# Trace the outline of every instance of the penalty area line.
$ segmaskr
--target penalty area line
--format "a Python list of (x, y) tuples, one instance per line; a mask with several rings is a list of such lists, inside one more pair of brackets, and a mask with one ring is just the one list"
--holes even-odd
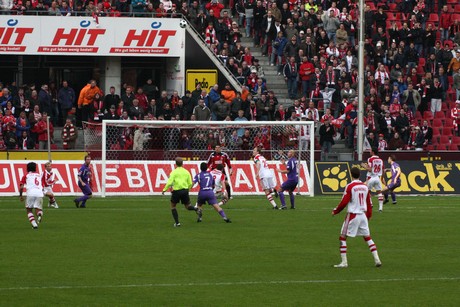
[(41, 286), (19, 287), (14, 287), (0, 288), (0, 292), (8, 291), (27, 290), (39, 290), (56, 289), (54, 290), (78, 289), (125, 288), (152, 288), (159, 287), (157, 288), (200, 286), (227, 286), (250, 285), (271, 285), (294, 284), (318, 284), (341, 283), (347, 282), (364, 283), (372, 282), (375, 283), (395, 282), (434, 281), (456, 281), (460, 280), (460, 277), (447, 277), (431, 278), (415, 277), (413, 278), (401, 278), (379, 279), (357, 279), (325, 280), (304, 280), (254, 281), (228, 282), (214, 282), (192, 283), (163, 283), (141, 284), (131, 284), (109, 285), (80, 285), (58, 286)]

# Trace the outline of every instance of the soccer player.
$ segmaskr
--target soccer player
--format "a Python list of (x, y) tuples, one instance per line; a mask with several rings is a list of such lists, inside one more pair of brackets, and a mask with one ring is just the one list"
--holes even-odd
[[(27, 174), (23, 176), (23, 177), (20, 183), (19, 192), (20, 202), (24, 201), (23, 192), (24, 187), (26, 187), (26, 200), (25, 205), (29, 221), (34, 229), (38, 229), (38, 224), (42, 221), (43, 215), (42, 207), (44, 194), (43, 193), (43, 188), (40, 175), (37, 171), (37, 164), (33, 162), (29, 162), (27, 165)], [(35, 210), (35, 215), (34, 214), (33, 210)]]
[(365, 164), (363, 161), (362, 165), (367, 171), (367, 185), (370, 190), (374, 189), (378, 196), (379, 208), (379, 212), (382, 212), (383, 208), (383, 203), (384, 197), (382, 193), (382, 187), (381, 178), (383, 173), (384, 165), (383, 160), (379, 158), (378, 154), (378, 150), (376, 147), (372, 147), (370, 151), (371, 156)]
[(179, 157), (175, 158), (176, 168), (171, 172), (167, 182), (162, 192), (163, 195), (172, 186), (171, 198), (170, 202), (172, 215), (175, 222), (174, 227), (181, 227), (177, 211), (176, 206), (180, 201), (184, 205), (186, 209), (192, 211), (196, 211), (199, 215), (198, 209), (193, 207), (191, 204), (189, 194), (189, 190), (192, 186), (192, 180), (191, 175), (183, 166), (183, 159)]
[(228, 194), (225, 188), (227, 183), (226, 180), (225, 174), (223, 172), (224, 168), (222, 164), (218, 164), (216, 168), (217, 169), (211, 170), (211, 174), (215, 182), (214, 185), (214, 192), (218, 200), (220, 199), (219, 203), (217, 204), (220, 206), (224, 205), (228, 200)]
[(388, 162), (391, 166), (391, 178), (383, 190), (384, 198), (385, 196), (384, 204), (388, 203), (389, 199), (389, 195), (387, 194), (391, 194), (392, 202), (393, 204), (397, 204), (396, 197), (395, 193), (394, 192), (395, 189), (401, 186), (401, 181), (400, 177), (401, 175), (401, 171), (400, 166), (396, 161), (395, 155), (390, 155), (388, 158)]
[(92, 174), (90, 166), (91, 162), (91, 156), (86, 155), (84, 159), (84, 164), (80, 168), (78, 174), (78, 185), (84, 195), (74, 200), (74, 202), (77, 208), (86, 208), (86, 201), (92, 197), (92, 190), (90, 185), (91, 183), (91, 176)]
[(48, 197), (49, 199), (48, 207), (57, 208), (55, 209), (59, 208), (59, 207), (55, 199), (53, 190), (53, 186), (56, 181), (55, 179), (55, 175), (52, 170), (52, 164), (51, 162), (47, 162), (46, 164), (45, 162), (45, 172), (43, 172), (42, 177), (42, 183), (44, 195)]
[(341, 263), (333, 266), (337, 268), (344, 268), (348, 267), (347, 254), (347, 245), (346, 243), (347, 237), (363, 236), (368, 245), (371, 252), (374, 258), (375, 264), (379, 268), (382, 264), (379, 258), (376, 246), (371, 237), (368, 222), (372, 215), (372, 205), (370, 191), (368, 187), (364, 183), (359, 180), (360, 174), (360, 169), (354, 166), (351, 170), (353, 181), (346, 186), (342, 200), (337, 207), (333, 209), (332, 214), (333, 216), (341, 212), (347, 206), (347, 214), (341, 230), (340, 243)]
[(269, 169), (267, 161), (262, 155), (261, 149), (258, 147), (253, 148), (253, 159), (255, 163), (257, 168), (257, 172), (256, 179), (260, 179), (263, 190), (265, 191), (266, 197), (270, 203), (273, 207), (273, 209), (279, 209), (271, 194), (274, 190), (275, 184), (272, 171)]
[[(299, 178), (297, 169), (298, 165), (297, 159), (295, 158), (295, 154), (294, 150), (289, 150), (287, 156), (288, 154), (288, 160), (286, 164), (286, 170), (281, 170), (278, 166), (277, 169), (278, 172), (287, 174), (287, 179), (281, 186), (281, 190), (275, 192), (275, 194), (278, 193), (280, 198), (281, 204), (281, 209), (287, 209), (285, 200), (284, 191), (288, 191), (290, 197), (291, 209), (295, 209), (295, 198), (294, 191), (297, 186)], [(284, 159), (280, 160), (283, 164), (285, 163)]]
[(193, 183), (199, 183), (200, 187), (200, 190), (198, 194), (197, 206), (198, 208), (198, 217), (197, 222), (202, 222), (202, 205), (206, 203), (206, 202), (214, 208), (227, 224), (232, 222), (227, 218), (225, 213), (218, 203), (214, 191), (215, 184), (215, 180), (210, 172), (207, 171), (207, 163), (203, 161), (200, 165), (201, 172), (195, 176)]
[[(225, 176), (227, 177), (227, 174), (225, 172), (225, 166), (226, 164), (228, 168), (230, 177), (232, 174), (232, 168), (231, 164), (230, 159), (227, 153), (223, 152), (222, 153), (222, 149), (220, 145), (216, 145), (215, 147), (215, 151), (211, 153), (207, 161), (207, 166), (209, 170), (214, 170), (217, 166), (218, 165), (223, 165), (223, 171)], [(231, 200), (231, 188), (229, 183), (227, 180), (226, 184), (226, 188), (228, 196)]]

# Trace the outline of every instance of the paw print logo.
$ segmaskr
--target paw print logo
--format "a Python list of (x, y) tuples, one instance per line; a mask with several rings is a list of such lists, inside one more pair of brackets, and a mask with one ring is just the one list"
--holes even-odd
[(319, 183), (320, 183), (321, 191), (324, 194), (338, 194), (343, 192), (345, 187), (350, 181), (350, 174), (349, 167), (348, 163), (344, 162), (340, 163), (317, 163), (317, 171)]

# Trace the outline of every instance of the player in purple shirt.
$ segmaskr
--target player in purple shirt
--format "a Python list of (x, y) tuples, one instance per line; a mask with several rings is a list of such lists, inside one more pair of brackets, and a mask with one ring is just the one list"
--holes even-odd
[(401, 170), (399, 165), (396, 161), (395, 155), (391, 155), (388, 157), (388, 161), (391, 167), (391, 178), (387, 183), (386, 187), (382, 190), (382, 194), (383, 193), (385, 198), (384, 203), (388, 203), (389, 199), (389, 198), (388, 194), (391, 193), (392, 201), (393, 204), (397, 204), (396, 197), (395, 193), (394, 192), (395, 189), (401, 186), (401, 180), (400, 176), (401, 174)]
[[(288, 160), (286, 163), (286, 170), (281, 170), (278, 166), (277, 169), (278, 172), (287, 174), (287, 180), (281, 185), (281, 189), (274, 194), (279, 193), (281, 204), (281, 209), (287, 209), (284, 195), (283, 191), (288, 191), (290, 197), (291, 209), (295, 209), (295, 198), (294, 191), (297, 186), (299, 178), (298, 173), (298, 162), (296, 158), (295, 159), (295, 154), (294, 150), (289, 150), (287, 156), (288, 154)], [(281, 162), (284, 163), (284, 159), (281, 159)]]
[(78, 198), (74, 199), (74, 202), (77, 208), (86, 208), (86, 201), (90, 198), (92, 197), (91, 182), (91, 170), (90, 166), (91, 162), (91, 157), (87, 154), (84, 159), (84, 163), (80, 168), (78, 174), (78, 185), (84, 195)]
[(219, 205), (213, 190), (214, 188), (214, 179), (211, 173), (207, 171), (207, 163), (204, 162), (200, 164), (200, 168), (201, 172), (195, 176), (193, 182), (199, 184), (200, 188), (198, 195), (197, 205), (198, 209), (198, 216), (197, 222), (202, 222), (202, 205), (206, 203), (206, 202), (213, 207), (219, 214), (227, 224), (232, 222), (227, 218), (225, 213), (223, 209)]

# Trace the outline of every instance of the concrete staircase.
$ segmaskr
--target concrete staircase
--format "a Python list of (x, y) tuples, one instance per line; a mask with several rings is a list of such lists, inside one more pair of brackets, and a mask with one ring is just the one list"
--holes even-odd
[(328, 154), (323, 161), (333, 162), (344, 161), (354, 161), (354, 156), (353, 151), (346, 146), (346, 140), (337, 140), (339, 141), (335, 141), (335, 145), (332, 146), (331, 153)]
[[(277, 75), (277, 66), (270, 66), (269, 60), (269, 56), (262, 56), (261, 48), (254, 47), (253, 38), (241, 37), (242, 46), (249, 47), (253, 56), (259, 60), (259, 64), (263, 67), (264, 72), (268, 90), (272, 90), (277, 98), (279, 103), (286, 107), (292, 105), (292, 100), (288, 98), (288, 94), (287, 85), (282, 75)], [(244, 28), (243, 31), (244, 34)]]

